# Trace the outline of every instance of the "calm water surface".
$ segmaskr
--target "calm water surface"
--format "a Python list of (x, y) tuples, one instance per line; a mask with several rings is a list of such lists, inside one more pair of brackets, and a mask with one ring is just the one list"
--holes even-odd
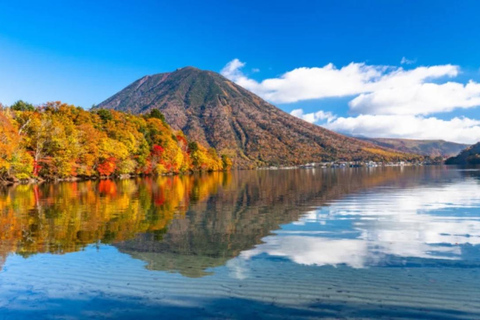
[(48, 184), (0, 189), (0, 318), (44, 318), (48, 319), (107, 318), (261, 318), (274, 319), (293, 318), (367, 318), (480, 319), (480, 171), (440, 167), (250, 171), (204, 175), (196, 177), (165, 177), (154, 179)]

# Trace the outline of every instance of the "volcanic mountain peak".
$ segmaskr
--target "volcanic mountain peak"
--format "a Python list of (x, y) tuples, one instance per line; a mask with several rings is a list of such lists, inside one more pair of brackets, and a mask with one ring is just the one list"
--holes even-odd
[(144, 113), (157, 108), (164, 114), (167, 121), (174, 129), (183, 130), (188, 138), (215, 148), (221, 153), (231, 157), (236, 165), (242, 167), (264, 165), (284, 165), (336, 160), (361, 160), (372, 159), (385, 160), (393, 158), (404, 159), (410, 156), (341, 135), (294, 117), (270, 104), (259, 97), (215, 72), (202, 70), (192, 67), (185, 67), (170, 73), (162, 73), (143, 77), (100, 104), (97, 107), (135, 113)]

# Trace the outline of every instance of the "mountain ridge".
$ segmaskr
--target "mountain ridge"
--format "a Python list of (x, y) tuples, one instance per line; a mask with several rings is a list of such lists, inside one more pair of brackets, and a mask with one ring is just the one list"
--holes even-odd
[(480, 165), (480, 142), (477, 143), (465, 149), (455, 156), (447, 159), (445, 163), (447, 164), (466, 165)]
[(470, 145), (466, 144), (462, 144), (443, 140), (432, 140), (412, 139), (390, 138), (380, 138), (356, 137), (359, 139), (371, 142), (380, 146), (403, 152), (428, 156), (433, 158), (438, 157), (450, 157), (456, 155)]
[(342, 135), (299, 119), (283, 111), (217, 73), (192, 67), (185, 67), (169, 73), (161, 73), (142, 77), (95, 107), (135, 113), (145, 113), (158, 108), (165, 116), (166, 120), (174, 129), (183, 131), (188, 138), (215, 148), (220, 153), (230, 156), (237, 167), (252, 167), (270, 165), (292, 165), (310, 162), (341, 160), (373, 160), (386, 161), (392, 159), (402, 160), (419, 158), (415, 156), (398, 152), (363, 141)]

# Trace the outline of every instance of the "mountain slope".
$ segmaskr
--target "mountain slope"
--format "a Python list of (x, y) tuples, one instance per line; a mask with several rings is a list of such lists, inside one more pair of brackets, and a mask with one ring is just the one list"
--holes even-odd
[(301, 120), (286, 113), (218, 74), (213, 72), (200, 70), (192, 67), (186, 67), (172, 72), (143, 77), (100, 104), (97, 108), (112, 109), (135, 113), (144, 113), (157, 108), (164, 114), (167, 121), (174, 129), (181, 129), (191, 139), (216, 148), (220, 153), (229, 155), (237, 167), (248, 167), (262, 165), (282, 165), (297, 164), (316, 161), (381, 159), (405, 159), (411, 156), (376, 146), (370, 143), (341, 135)]
[(469, 145), (450, 142), (442, 140), (420, 140), (404, 139), (382, 138), (360, 138), (363, 140), (371, 142), (379, 146), (388, 148), (403, 152), (433, 157), (448, 157), (456, 155), (464, 149), (468, 147)]
[(478, 143), (467, 148), (458, 154), (457, 156), (447, 159), (445, 163), (448, 164), (469, 165), (476, 165), (480, 164), (480, 142), (478, 142)]

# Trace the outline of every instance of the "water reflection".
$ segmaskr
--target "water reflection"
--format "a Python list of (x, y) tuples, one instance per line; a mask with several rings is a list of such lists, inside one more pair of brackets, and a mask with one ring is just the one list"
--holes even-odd
[(480, 240), (480, 172), (455, 170), (442, 167), (422, 168), (384, 168), (335, 170), (247, 171), (187, 177), (51, 184), (0, 189), (0, 263), (6, 263), (0, 273), (0, 315), (4, 318), (85, 318), (273, 318), (391, 318), (480, 319)]
[(346, 265), (356, 268), (380, 265), (392, 266), (427, 262), (430, 258), (450, 261), (479, 262), (479, 253), (475, 246), (480, 243), (480, 172), (421, 167), (417, 168), (383, 168), (344, 170), (245, 171), (229, 173), (215, 173), (207, 175), (114, 181), (109, 180), (24, 186), (5, 189), (0, 192), (0, 259), (5, 260), (9, 254), (14, 253), (27, 257), (36, 253), (62, 254), (82, 250), (87, 244), (98, 243), (112, 244), (121, 251), (146, 262), (148, 269), (176, 272), (189, 277), (200, 277), (214, 273), (213, 267), (227, 265), (234, 277), (242, 279), (249, 276), (248, 265), (253, 258), (263, 255), (282, 257), (303, 265)]
[(202, 202), (222, 186), (228, 184), (228, 177), (219, 172), (207, 176), (191, 177), (161, 177), (157, 179), (148, 179), (113, 181), (109, 180), (37, 185), (21, 185), (11, 188), (3, 189), (0, 195), (0, 256), (3, 261), (9, 253), (16, 253), (25, 257), (38, 253), (48, 253), (61, 254), (77, 251), (92, 243), (113, 243), (130, 239), (141, 233), (149, 232), (159, 241), (174, 217), (182, 217), (191, 203)]
[[(331, 201), (321, 208), (310, 212), (291, 224), (284, 226), (273, 235), (263, 239), (264, 243), (259, 245), (254, 249), (242, 252), (241, 259), (248, 260), (263, 253), (273, 256), (285, 257), (299, 264), (312, 265), (336, 265), (343, 264), (356, 268), (379, 265), (390, 266), (425, 263), (432, 259), (439, 260), (460, 260), (462, 264), (472, 266), (473, 263), (480, 266), (480, 250), (472, 250), (472, 246), (480, 244), (480, 193), (479, 172), (446, 171), (437, 179), (412, 179), (416, 184), (401, 187), (389, 185), (378, 187), (356, 194), (347, 196), (339, 201)], [(425, 259), (419, 262), (418, 258)]]
[[(149, 234), (142, 235), (133, 240), (115, 244), (122, 251), (147, 262), (149, 269), (181, 272), (184, 276), (197, 277), (211, 274), (210, 268), (227, 264), (237, 278), (246, 278), (249, 259), (264, 253), (273, 256), (286, 257), (297, 263), (309, 265), (333, 265), (344, 264), (357, 268), (374, 265), (404, 265), (406, 260), (395, 259), (404, 257), (456, 259), (463, 253), (457, 244), (459, 227), (466, 226), (464, 240), (471, 244), (478, 240), (468, 240), (479, 234), (478, 221), (478, 211), (473, 210), (473, 216), (458, 217), (460, 208), (477, 208), (480, 194), (476, 171), (468, 173), (437, 168), (409, 168), (405, 171), (398, 168), (380, 168), (373, 170), (263, 172), (244, 172), (233, 177), (232, 183), (200, 205), (191, 205), (184, 219), (173, 220), (161, 243), (157, 241)], [(457, 239), (447, 245), (441, 241), (433, 241), (434, 237)], [(442, 208), (454, 211), (440, 214)], [(239, 255), (239, 259), (228, 261)]]

